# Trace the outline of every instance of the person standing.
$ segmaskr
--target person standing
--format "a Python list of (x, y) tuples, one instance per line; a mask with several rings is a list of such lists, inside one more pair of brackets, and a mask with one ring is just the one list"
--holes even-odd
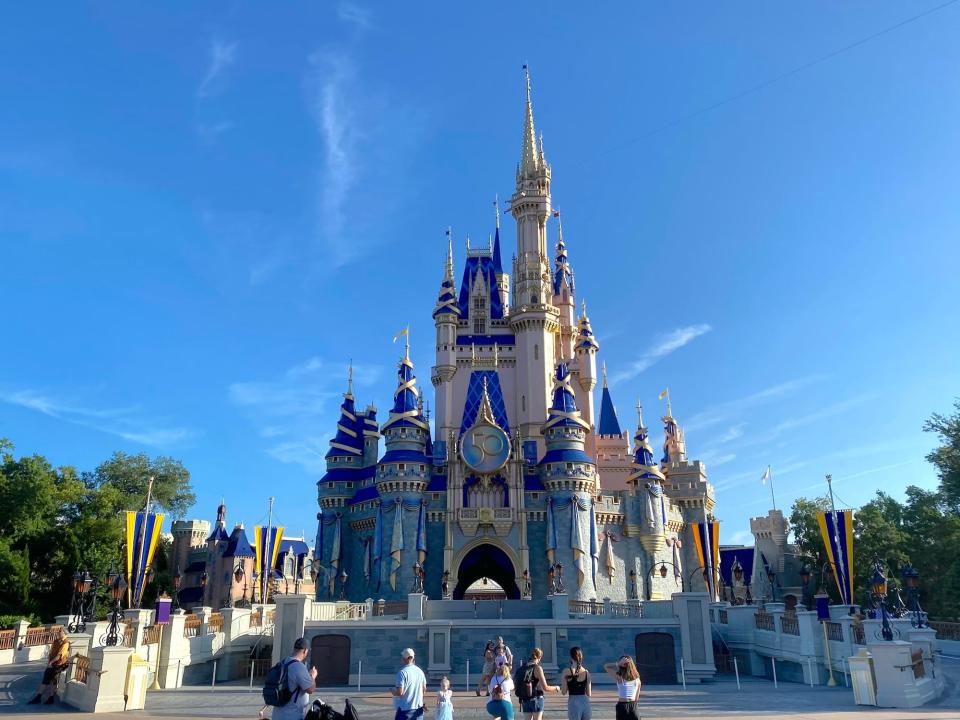
[(415, 651), (411, 648), (406, 648), (400, 652), (404, 665), (397, 674), (395, 685), (391, 692), (394, 697), (395, 715), (395, 720), (416, 720), (424, 715), (424, 695), (426, 688), (426, 679), (424, 673), (415, 663)]
[(568, 697), (568, 720), (591, 720), (592, 716), (591, 702), (592, 686), (589, 672), (583, 665), (583, 655), (580, 647), (575, 646), (570, 649), (570, 666), (564, 670), (561, 679), (561, 689)]
[(640, 720), (636, 705), (639, 695), (641, 683), (636, 666), (631, 656), (623, 654), (616, 663), (608, 663), (603, 667), (615, 680), (617, 684), (618, 698), (616, 706), (616, 720)]
[[(57, 697), (57, 687), (59, 676), (69, 665), (70, 644), (62, 627), (57, 630), (48, 654), (48, 661), (44, 671), (41, 683), (34, 697), (26, 704), (39, 704), (43, 702), (47, 704), (53, 704)], [(44, 701), (47, 691), (51, 691), (49, 697)]]
[(494, 649), (495, 645), (492, 640), (488, 640), (483, 655), (483, 662), (480, 680), (476, 689), (476, 694), (479, 698), (482, 689), (486, 692), (487, 685), (494, 675), (495, 669), (495, 660)]
[(487, 704), (486, 708), (489, 715), (500, 720), (513, 720), (514, 716), (511, 694), (515, 686), (510, 675), (510, 667), (506, 663), (498, 662), (497, 671), (489, 685), (489, 692), (491, 699)]
[(445, 675), (440, 682), (440, 689), (437, 695), (437, 701), (436, 720), (453, 720), (452, 692), (450, 688), (450, 681)]
[(494, 652), (496, 660), (499, 663), (502, 659), (504, 663), (512, 668), (514, 658), (510, 648), (505, 643), (503, 637), (498, 636), (496, 639), (496, 643)]
[(305, 663), (309, 652), (307, 640), (300, 638), (295, 641), (292, 654), (287, 658), (283, 662), (287, 687), (292, 694), (290, 701), (283, 705), (275, 707), (272, 713), (273, 720), (303, 720), (310, 703), (310, 694), (316, 690), (315, 681), (317, 673), (316, 667), (307, 668)]
[(544, 708), (544, 692), (553, 692), (560, 693), (560, 686), (553, 686), (548, 683), (540, 663), (543, 651), (539, 648), (534, 648), (527, 662), (518, 669), (516, 676), (518, 684), (517, 695), (521, 702), (521, 710), (525, 715), (526, 720), (541, 720)]

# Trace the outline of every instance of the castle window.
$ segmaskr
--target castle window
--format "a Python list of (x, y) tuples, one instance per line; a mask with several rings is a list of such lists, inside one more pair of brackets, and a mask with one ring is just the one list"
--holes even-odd
[(485, 334), (485, 321), (482, 319), (475, 319), (473, 327), (474, 334)]
[(422, 472), (426, 471), (425, 470), (425, 465), (421, 464), (420, 466), (419, 464), (419, 470)]
[(531, 495), (532, 500), (539, 500), (540, 496), (540, 492), (532, 492)]
[(439, 501), (440, 499), (440, 494), (438, 493), (433, 493), (432, 495), (432, 499), (435, 501)]
[(485, 297), (476, 297), (473, 304), (474, 310), (481, 311), (485, 311)]
[(573, 463), (568, 462), (567, 464), (566, 462), (566, 467), (568, 470), (572, 470), (573, 468)]
[(334, 483), (332, 482), (328, 482), (327, 485), (328, 489), (330, 489), (334, 488)]
[(398, 469), (401, 471), (405, 471), (406, 468), (405, 463), (399, 463), (398, 465)]

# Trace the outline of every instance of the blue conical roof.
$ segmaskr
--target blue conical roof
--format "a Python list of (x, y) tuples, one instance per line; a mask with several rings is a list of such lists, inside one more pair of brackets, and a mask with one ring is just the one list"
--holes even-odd
[(553, 288), (554, 294), (559, 295), (564, 286), (568, 287), (571, 294), (575, 294), (574, 276), (568, 260), (567, 252), (563, 237), (562, 226), (560, 226), (556, 250), (555, 267), (553, 279)]
[(588, 317), (586, 313), (586, 303), (582, 302), (582, 314), (578, 322), (578, 335), (576, 343), (576, 349), (581, 350), (590, 350), (595, 351), (599, 350), (599, 345), (595, 337)]
[(223, 554), (223, 557), (253, 558), (255, 555), (242, 526), (238, 525), (234, 529), (229, 538), (228, 546)]
[(493, 244), (492, 263), (495, 274), (498, 275), (503, 274), (501, 256), (501, 249), (499, 231), (499, 225), (496, 226)]
[(622, 431), (618, 419), (609, 389), (605, 381), (602, 389), (600, 413), (598, 427), (597, 431), (599, 435), (621, 435)]
[(567, 363), (562, 361), (557, 365), (554, 375), (553, 398), (552, 404), (548, 412), (548, 418), (543, 427), (544, 430), (558, 426), (578, 426), (589, 430), (589, 425), (581, 417), (570, 381), (570, 371)]
[(363, 454), (363, 424), (358, 419), (355, 408), (355, 401), (352, 392), (348, 390), (340, 407), (340, 417), (337, 423), (337, 434), (330, 442), (330, 450), (326, 453), (326, 457), (358, 456)]
[(416, 386), (416, 379), (413, 368), (413, 364), (407, 354), (399, 363), (398, 372), (398, 385), (394, 395), (394, 404), (382, 429), (398, 426), (413, 426), (428, 429), (428, 424), (423, 417), (419, 401), (419, 392)]
[(628, 480), (634, 482), (664, 480), (664, 476), (656, 465), (652, 448), (650, 444), (647, 429), (643, 423), (641, 410), (638, 404), (638, 425), (634, 439), (635, 443), (634, 450), (634, 458)]

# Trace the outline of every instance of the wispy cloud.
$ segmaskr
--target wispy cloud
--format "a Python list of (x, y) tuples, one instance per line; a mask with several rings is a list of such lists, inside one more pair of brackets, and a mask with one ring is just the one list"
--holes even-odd
[(319, 218), (322, 244), (331, 252), (333, 267), (341, 267), (358, 254), (358, 246), (344, 235), (346, 220), (346, 201), (358, 178), (360, 162), (356, 149), (361, 136), (350, 90), (357, 73), (351, 57), (344, 52), (327, 51), (316, 53), (310, 57), (311, 71), (309, 81), (314, 119), (325, 150), (320, 187)]
[(613, 375), (609, 380), (610, 384), (615, 384), (635, 377), (646, 370), (660, 360), (683, 347), (698, 337), (708, 332), (713, 328), (707, 324), (697, 324), (674, 329), (669, 332), (658, 336), (650, 347), (635, 361), (627, 369)]
[(711, 406), (691, 416), (685, 424), (686, 431), (699, 430), (719, 424), (726, 423), (748, 411), (754, 408), (782, 398), (789, 395), (822, 379), (823, 375), (812, 375), (786, 381), (760, 390), (743, 397)]
[[(299, 464), (311, 472), (322, 472), (325, 468), (324, 457), (331, 431), (336, 421), (336, 410), (346, 386), (346, 364), (332, 364), (319, 357), (313, 356), (289, 368), (278, 377), (268, 380), (236, 382), (229, 385), (227, 391), (230, 402), (248, 414), (253, 421), (259, 424), (259, 436), (269, 442), (266, 452), (281, 462)], [(354, 385), (360, 388), (373, 384), (383, 373), (383, 367), (368, 365), (354, 365)]]
[(225, 73), (236, 62), (238, 44), (234, 42), (225, 42), (219, 39), (212, 39), (209, 49), (209, 58), (206, 72), (197, 90), (197, 97), (202, 98), (208, 97), (216, 92), (220, 86), (220, 82)]
[(344, 0), (337, 5), (337, 15), (340, 20), (358, 27), (363, 30), (371, 29), (372, 25), (372, 15), (371, 11), (355, 3)]
[(136, 407), (114, 408), (97, 408), (58, 398), (34, 389), (0, 390), (0, 402), (23, 407), (63, 421), (90, 428), (125, 439), (130, 442), (155, 447), (170, 447), (188, 439), (194, 434), (189, 429), (177, 426), (164, 426), (156, 420), (147, 417)]

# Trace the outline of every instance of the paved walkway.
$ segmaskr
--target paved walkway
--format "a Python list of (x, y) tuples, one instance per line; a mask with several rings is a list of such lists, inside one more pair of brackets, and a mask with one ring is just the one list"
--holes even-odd
[[(943, 666), (948, 679), (948, 692), (936, 704), (915, 710), (889, 710), (855, 707), (851, 689), (811, 687), (783, 682), (775, 689), (770, 681), (745, 678), (740, 692), (734, 682), (726, 679), (703, 685), (691, 685), (686, 692), (679, 686), (645, 687), (641, 697), (641, 714), (644, 720), (677, 720), (691, 718), (748, 718), (754, 720), (811, 720), (866, 718), (873, 720), (960, 720), (960, 660), (945, 660)], [(219, 718), (245, 718), (255, 720), (261, 705), (258, 687), (251, 692), (244, 683), (220, 685), (212, 691), (209, 687), (194, 687), (148, 693), (147, 710), (123, 714), (128, 720)], [(0, 714), (22, 714), (38, 719), (57, 718), (76, 712), (61, 706), (28, 706), (21, 704), (32, 695), (42, 669), (39, 663), (0, 668)], [(342, 710), (343, 698), (350, 697), (356, 705), (362, 720), (390, 720), (394, 715), (386, 688), (365, 688), (359, 693), (340, 687), (320, 690), (317, 695)], [(486, 699), (455, 688), (455, 717), (459, 720), (488, 720), (484, 708)], [(615, 692), (599, 688), (593, 699), (594, 719), (613, 720)], [(559, 696), (547, 696), (544, 720), (563, 720), (566, 716), (565, 699)], [(425, 720), (432, 720), (433, 713), (428, 709)]]

